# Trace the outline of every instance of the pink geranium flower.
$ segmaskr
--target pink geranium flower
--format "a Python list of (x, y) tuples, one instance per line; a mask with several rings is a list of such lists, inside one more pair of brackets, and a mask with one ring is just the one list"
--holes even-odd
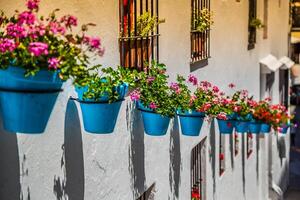
[(152, 101), (149, 105), (149, 108), (154, 109), (158, 108), (158, 106), (153, 102)]
[(13, 39), (4, 38), (0, 38), (0, 52), (3, 53), (7, 52), (7, 51), (11, 52), (15, 50), (14, 49), (18, 46), (17, 45)]
[(69, 28), (73, 26), (77, 26), (78, 24), (77, 20), (78, 21), (76, 17), (71, 15), (65, 15), (67, 16), (63, 16), (60, 21), (60, 22), (64, 23), (66, 27), (70, 27)]
[(235, 84), (231, 83), (227, 86), (230, 88), (235, 88), (236, 87)]
[(27, 35), (25, 28), (17, 24), (9, 23), (6, 28), (7, 34), (9, 36), (16, 38), (25, 38)]
[(26, 3), (27, 8), (30, 10), (38, 10), (39, 6), (39, 4), (40, 0), (28, 0)]
[(51, 69), (55, 69), (54, 70), (58, 69), (59, 65), (60, 62), (58, 58), (53, 57), (53, 58), (48, 59), (48, 63), (49, 67), (47, 68)]
[(18, 24), (23, 25), (21, 24), (33, 25), (35, 23), (36, 19), (35, 13), (34, 15), (33, 13), (29, 11), (25, 11), (21, 13), (20, 13), (18, 17)]
[(133, 101), (138, 101), (140, 99), (140, 95), (141, 95), (139, 90), (135, 90), (131, 92), (130, 95), (130, 99)]
[(47, 55), (48, 53), (48, 44), (40, 42), (34, 42), (30, 43), (28, 48), (29, 52), (33, 54), (34, 56)]
[(198, 80), (197, 77), (191, 74), (190, 76), (189, 74), (188, 81), (194, 85), (197, 85), (198, 84)]

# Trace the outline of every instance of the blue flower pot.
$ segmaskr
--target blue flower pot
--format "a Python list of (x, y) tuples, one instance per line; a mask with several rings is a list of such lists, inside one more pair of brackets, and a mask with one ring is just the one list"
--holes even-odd
[(233, 132), (234, 125), (234, 121), (232, 120), (222, 120), (218, 119), (219, 130), (221, 134), (232, 134)]
[(3, 126), (6, 131), (33, 134), (43, 133), (45, 129), (62, 85), (62, 81), (57, 76), (57, 74), (49, 72), (46, 70), (41, 70), (34, 76), (24, 77), (25, 70), (19, 67), (11, 67), (6, 70), (0, 70), (0, 108), (3, 120)]
[(249, 132), (253, 134), (259, 134), (261, 129), (261, 123), (254, 122), (250, 122), (249, 125)]
[(188, 136), (199, 136), (200, 132), (204, 119), (205, 115), (204, 113), (196, 112), (190, 112), (192, 113), (186, 112), (183, 113), (177, 112), (180, 121), (182, 134)]
[(91, 102), (79, 101), (80, 103), (81, 108), (84, 127), (85, 131), (96, 134), (108, 134), (113, 132), (114, 130), (118, 115), (122, 102), (123, 101), (119, 101), (112, 103)]
[(170, 119), (171, 118), (155, 113), (153, 110), (149, 108), (144, 106), (142, 102), (138, 101), (137, 104), (137, 106), (141, 112), (144, 126), (145, 133), (148, 135), (153, 136), (161, 136), (166, 135), (167, 130), (168, 130)]
[(271, 130), (271, 126), (269, 124), (263, 123), (261, 124), (261, 128), (260, 132), (263, 133), (269, 133)]
[(287, 134), (289, 127), (290, 126), (282, 126), (279, 132), (283, 134)]
[(235, 128), (237, 132), (242, 133), (247, 133), (249, 128), (249, 122), (243, 121), (236, 121), (235, 124)]
[[(124, 99), (126, 94), (127, 94), (128, 90), (128, 84), (125, 83), (116, 87), (114, 87), (114, 89), (119, 95), (118, 101)], [(94, 100), (88, 99), (84, 99), (83, 96), (86, 91), (87, 93), (88, 88), (87, 86), (83, 87), (76, 86), (75, 89), (78, 95), (78, 99), (81, 101), (85, 101), (94, 102)], [(109, 96), (110, 95), (106, 94), (99, 99), (97, 100), (100, 102), (108, 102), (109, 100)]]

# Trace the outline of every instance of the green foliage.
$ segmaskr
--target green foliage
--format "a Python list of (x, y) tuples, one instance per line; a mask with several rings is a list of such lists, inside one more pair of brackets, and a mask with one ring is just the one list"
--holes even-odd
[(171, 92), (167, 82), (168, 76), (164, 73), (166, 73), (166, 66), (155, 61), (153, 61), (150, 66), (148, 63), (148, 73), (143, 72), (139, 73), (139, 80), (137, 83), (137, 87), (140, 92), (140, 100), (144, 106), (149, 107), (150, 103), (154, 103), (158, 108), (154, 109), (156, 113), (166, 116), (171, 117), (175, 115), (174, 101), (171, 97)]
[(250, 23), (250, 27), (259, 29), (264, 27), (264, 26), (261, 20), (257, 18), (252, 18), (254, 19), (251, 19)]
[(195, 10), (193, 15), (196, 16), (194, 15), (200, 14), (200, 17), (198, 18), (194, 18), (193, 24), (195, 24), (195, 27), (196, 31), (203, 32), (210, 29), (210, 27), (214, 24), (213, 17), (213, 12), (210, 11), (206, 8), (205, 8), (201, 10)]
[(119, 100), (119, 94), (116, 89), (123, 84), (128, 84), (129, 87), (134, 87), (136, 79), (138, 74), (136, 70), (131, 70), (131, 69), (118, 66), (116, 70), (110, 67), (101, 69), (100, 74), (97, 70), (96, 72), (91, 71), (95, 69), (93, 69), (82, 76), (80, 80), (78, 80), (76, 86), (81, 87), (87, 87), (87, 91), (84, 94), (84, 99), (91, 99), (97, 102), (102, 96), (107, 95), (110, 103)]

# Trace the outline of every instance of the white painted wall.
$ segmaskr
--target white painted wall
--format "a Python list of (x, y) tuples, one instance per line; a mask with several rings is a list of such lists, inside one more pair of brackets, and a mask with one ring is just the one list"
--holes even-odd
[[(112, 135), (93, 135), (85, 133), (81, 124), (80, 107), (67, 99), (75, 93), (68, 82), (59, 97), (45, 133), (41, 135), (15, 135), (0, 131), (0, 199), (11, 200), (19, 199), (19, 193), (25, 200), (49, 199), (108, 200), (135, 199), (153, 183), (156, 183), (155, 200), (184, 200), (190, 198), (190, 155), (192, 147), (199, 143), (203, 138), (207, 136), (207, 199), (229, 200), (256, 199), (266, 200), (268, 196), (268, 158), (272, 157), (272, 176), (275, 183), (285, 185), (283, 171), (287, 165), (288, 158), (281, 164), (278, 155), (276, 135), (258, 139), (259, 147), (256, 143), (256, 136), (254, 136), (254, 152), (250, 158), (246, 159), (246, 147), (241, 147), (239, 155), (231, 159), (229, 148), (229, 137), (226, 138), (226, 170), (223, 176), (219, 178), (218, 165), (218, 127), (216, 123), (204, 123), (200, 137), (191, 138), (182, 136), (178, 131), (178, 126), (172, 122), (168, 134), (163, 137), (152, 137), (144, 135), (140, 116), (128, 100), (123, 103), (115, 131)], [(270, 53), (278, 57), (287, 55), (288, 18), (288, 1), (281, 1), (280, 8), (277, 0), (269, 0), (269, 30), (268, 39), (262, 39), (262, 31), (258, 31), (256, 48), (248, 52), (247, 47), (248, 1), (237, 2), (233, 0), (212, 0), (212, 9), (215, 14), (215, 24), (212, 28), (211, 37), (211, 57), (209, 65), (194, 72), (201, 80), (207, 80), (219, 85), (226, 92), (228, 83), (233, 82), (240, 88), (246, 88), (258, 98), (260, 93), (259, 60)], [(190, 71), (189, 61), (190, 53), (190, 0), (160, 0), (160, 17), (166, 19), (166, 23), (160, 26), (160, 61), (166, 64), (172, 80), (178, 72), (187, 76)], [(61, 12), (75, 14), (83, 23), (94, 22), (99, 25), (92, 32), (101, 36), (106, 50), (105, 55), (99, 62), (106, 66), (116, 66), (119, 62), (118, 41), (118, 0), (42, 0), (42, 11), (47, 12), (57, 7), (61, 8)], [(24, 4), (22, 0), (0, 0), (0, 8), (10, 13)], [(258, 17), (263, 18), (263, 0), (258, 0)], [(274, 97), (278, 97), (278, 74), (274, 86)], [(269, 146), (268, 138), (272, 138), (272, 146)], [(286, 139), (287, 150), (290, 144)]]

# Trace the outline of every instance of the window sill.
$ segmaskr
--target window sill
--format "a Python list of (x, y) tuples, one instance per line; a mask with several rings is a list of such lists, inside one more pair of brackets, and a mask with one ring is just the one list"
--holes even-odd
[(208, 65), (208, 58), (205, 59), (197, 61), (190, 62), (190, 72), (192, 72), (204, 67)]

